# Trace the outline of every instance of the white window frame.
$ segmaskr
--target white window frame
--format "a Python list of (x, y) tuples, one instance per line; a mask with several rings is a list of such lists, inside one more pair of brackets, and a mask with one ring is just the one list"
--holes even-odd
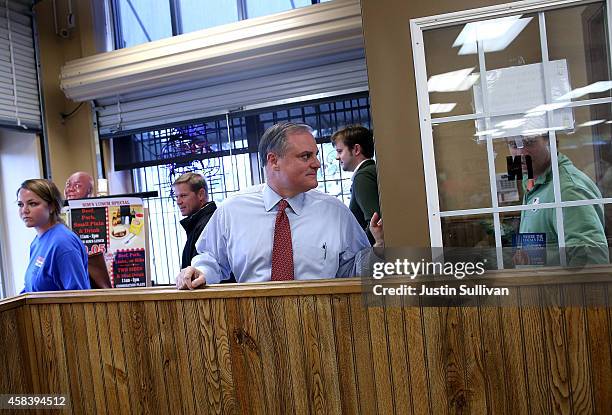
[[(450, 122), (470, 120), (483, 117), (487, 126), (491, 117), (505, 114), (488, 112), (485, 83), (486, 77), (480, 76), (483, 94), (483, 112), (479, 113), (436, 118), (431, 118), (429, 96), (427, 86), (428, 76), (426, 72), (425, 47), (422, 33), (427, 30), (459, 25), (471, 22), (527, 13), (538, 13), (543, 65), (549, 63), (544, 12), (550, 10), (594, 3), (605, 3), (608, 25), (607, 29), (608, 59), (612, 56), (610, 48), (612, 37), (612, 24), (611, 0), (527, 0), (522, 1), (440, 15), (411, 19), (410, 24), (417, 94), (426, 189), (431, 248), (443, 248), (442, 227), (441, 217), (447, 217), (482, 214), (492, 214), (494, 227), (496, 248), (502, 248), (500, 213), (534, 209), (533, 205), (521, 205), (500, 207), (498, 202), (492, 136), (486, 135), (486, 140), (492, 207), (449, 211), (441, 211), (440, 208), (433, 138), (433, 126)], [(538, 208), (555, 208), (556, 214), (561, 265), (566, 265), (564, 251), (565, 239), (562, 208), (569, 207), (612, 203), (612, 198), (607, 198), (572, 201), (562, 201), (561, 196), (555, 131), (550, 131), (549, 136), (555, 203), (539, 203)], [(599, 104), (612, 103), (612, 97), (573, 101), (568, 107), (590, 106)], [(479, 41), (478, 53), (480, 74), (485, 73), (484, 52)], [(498, 269), (503, 269), (503, 257), (501, 249), (496, 249)], [(550, 91), (546, 86), (547, 79), (544, 75), (546, 102), (551, 102)], [(548, 111), (549, 123), (552, 114)]]

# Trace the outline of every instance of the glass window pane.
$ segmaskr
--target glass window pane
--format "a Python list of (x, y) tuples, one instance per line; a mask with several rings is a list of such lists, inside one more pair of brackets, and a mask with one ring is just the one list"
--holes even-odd
[(120, 19), (121, 31), (123, 38), (123, 45), (117, 45), (120, 47), (128, 47), (172, 36), (172, 30), (169, 1), (167, 0), (119, 0)]
[(183, 34), (198, 30), (204, 29), (238, 21), (238, 2), (235, 0), (179, 0), (178, 4), (179, 8)]
[(492, 269), (497, 268), (493, 219), (491, 214), (448, 217), (441, 218), (443, 241), (445, 260), (459, 259), (465, 261), (476, 262), (483, 261), (486, 269)]
[(560, 266), (558, 240), (556, 226), (556, 212), (554, 208), (547, 208), (543, 209), (534, 209), (517, 212), (500, 213), (502, 248), (504, 263), (504, 268), (519, 268), (537, 266)]
[(479, 69), (478, 56), (473, 54), (461, 55), (453, 45), (463, 27), (450, 27), (441, 29), (430, 30), (423, 33), (428, 83), (430, 110), (432, 117), (442, 117), (474, 113), (473, 85), (479, 81)]
[(474, 121), (465, 121), (437, 125), (433, 127), (434, 150), (437, 174), (440, 207), (441, 211), (491, 207), (491, 202), (486, 143), (475, 136)]
[(565, 98), (571, 100), (578, 100), (609, 97), (612, 84), (610, 77), (609, 48), (606, 39), (607, 24), (605, 6), (603, 2), (545, 12), (547, 36), (550, 60), (565, 59), (567, 63), (570, 80), (571, 91)]
[(248, 18), (258, 17), (281, 12), (301, 7), (308, 6), (312, 4), (311, 0), (268, 0), (264, 1), (258, 0), (247, 0), (247, 14)]
[[(533, 64), (542, 62), (538, 18), (538, 14), (528, 14), (524, 15), (517, 15), (488, 20), (484, 22), (471, 23), (478, 24), (478, 38), (482, 40), (485, 54), (486, 67), (487, 71), (503, 68)], [(461, 46), (469, 49), (464, 53), (477, 53), (474, 42)], [(490, 80), (489, 73), (486, 80)]]
[(609, 263), (609, 247), (608, 238), (605, 233), (606, 221), (603, 204), (589, 205), (563, 208), (567, 263), (571, 266), (579, 266), (589, 264), (605, 264)]
[(559, 153), (565, 156), (559, 160), (561, 166), (565, 166), (564, 171), (570, 172), (572, 177), (576, 176), (582, 185), (579, 191), (575, 187), (569, 188), (562, 188), (562, 200), (573, 200), (590, 199), (604, 197), (612, 197), (612, 109), (609, 103), (592, 106), (573, 108), (572, 112), (574, 119), (574, 128), (557, 132)]

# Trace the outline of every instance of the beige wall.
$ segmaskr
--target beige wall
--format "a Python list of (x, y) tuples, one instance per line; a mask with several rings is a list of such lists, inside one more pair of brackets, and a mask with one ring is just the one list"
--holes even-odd
[[(92, 122), (92, 109), (86, 101), (73, 116), (63, 121), (60, 113), (71, 113), (79, 104), (65, 98), (59, 87), (60, 68), (67, 61), (95, 54), (90, 5), (89, 1), (73, 1), (73, 11), (76, 17), (76, 26), (66, 40), (55, 34), (53, 12), (53, 1), (44, 0), (36, 4), (35, 9), (39, 39), (42, 91), (45, 109), (46, 131), (49, 146), (50, 172), (53, 180), (61, 188), (69, 175), (74, 171), (83, 170), (97, 176), (97, 169)], [(65, 26), (67, 1), (57, 1), (58, 23), (60, 27)]]

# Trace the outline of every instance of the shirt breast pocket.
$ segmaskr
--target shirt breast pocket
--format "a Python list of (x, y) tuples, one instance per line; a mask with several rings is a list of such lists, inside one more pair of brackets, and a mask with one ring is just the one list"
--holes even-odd
[(296, 246), (294, 250), (294, 255), (295, 261), (294, 266), (296, 274), (296, 278), (302, 279), (325, 278), (332, 278), (336, 275), (326, 275), (333, 259), (326, 244), (322, 243), (321, 245), (305, 244)]

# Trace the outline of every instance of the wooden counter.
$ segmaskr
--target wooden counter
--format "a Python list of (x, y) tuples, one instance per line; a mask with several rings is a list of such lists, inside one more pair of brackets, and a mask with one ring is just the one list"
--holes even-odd
[(481, 414), (612, 413), (612, 277), (609, 269), (564, 275), (563, 284), (552, 287), (541, 284), (560, 279), (555, 271), (502, 273), (498, 275), (516, 287), (522, 300), (536, 301), (544, 295), (557, 296), (571, 306), (383, 307), (363, 308), (360, 280), (334, 280), (217, 286), (191, 292), (160, 288), (29, 294), (0, 302), (0, 393), (52, 393), (69, 395), (74, 413), (173, 413), (270, 413), (427, 414), (462, 413)]

